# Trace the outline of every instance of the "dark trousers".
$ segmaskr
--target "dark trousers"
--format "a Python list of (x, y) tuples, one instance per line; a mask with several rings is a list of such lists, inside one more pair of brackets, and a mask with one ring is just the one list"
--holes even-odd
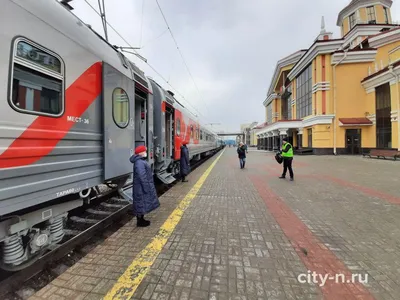
[(239, 158), (240, 163), (240, 167), (241, 169), (245, 167), (246, 158)]
[(283, 161), (283, 170), (282, 177), (285, 177), (288, 169), (289, 169), (290, 178), (293, 178), (294, 176), (292, 168), (292, 164), (293, 158), (284, 158)]

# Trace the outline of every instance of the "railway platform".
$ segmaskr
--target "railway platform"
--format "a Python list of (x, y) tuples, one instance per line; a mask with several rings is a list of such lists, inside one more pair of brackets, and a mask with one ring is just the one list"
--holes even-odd
[(277, 164), (272, 153), (249, 151), (245, 170), (240, 169), (235, 148), (226, 148), (189, 174), (187, 183), (178, 183), (160, 198), (161, 207), (149, 215), (151, 226), (137, 229), (134, 218), (78, 262), (29, 299), (33, 300), (54, 299), (281, 299), (400, 299), (400, 259), (398, 255), (400, 242), (400, 191), (399, 162), (344, 156), (304, 156), (294, 158), (295, 181), (280, 179), (282, 166)]

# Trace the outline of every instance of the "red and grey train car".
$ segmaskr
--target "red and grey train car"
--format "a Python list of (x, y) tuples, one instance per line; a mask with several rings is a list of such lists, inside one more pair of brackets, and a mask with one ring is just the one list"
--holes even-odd
[(186, 142), (189, 152), (190, 160), (200, 160), (202, 156), (206, 156), (215, 151), (221, 148), (223, 144), (219, 138), (213, 133), (200, 124), (198, 117), (194, 115), (175, 99), (173, 92), (164, 90), (155, 80), (150, 79), (153, 93), (154, 115), (154, 147), (155, 153), (154, 168), (154, 172), (163, 183), (170, 183), (175, 180), (174, 176), (178, 175), (180, 170), (179, 166), (180, 152), (180, 148), (183, 142)]
[[(82, 205), (88, 196), (99, 192), (98, 186), (105, 183), (113, 183), (122, 188), (129, 180), (133, 171), (129, 159), (137, 145), (145, 144), (148, 148), (148, 161), (153, 167), (155, 174), (165, 182), (173, 181), (173, 176), (179, 169), (179, 149), (183, 138), (189, 142), (189, 148), (194, 159), (206, 153), (221, 148), (221, 142), (216, 135), (202, 128), (198, 120), (179, 104), (172, 95), (146, 76), (138, 67), (55, 0), (3, 0), (0, 14), (0, 118), (0, 267), (4, 269), (22, 269), (35, 259), (42, 251), (62, 240), (64, 235), (64, 222), (69, 211)], [(120, 189), (122, 196), (129, 197), (126, 192)]]

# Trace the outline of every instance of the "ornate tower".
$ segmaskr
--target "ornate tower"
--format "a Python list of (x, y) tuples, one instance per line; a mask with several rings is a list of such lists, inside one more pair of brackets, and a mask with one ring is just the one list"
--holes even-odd
[(392, 23), (390, 9), (392, 5), (392, 0), (353, 0), (339, 13), (337, 21), (337, 26), (340, 26), (341, 28), (342, 37), (355, 28), (356, 26), (361, 24), (375, 26), (375, 27), (380, 26), (383, 28), (387, 25), (391, 25)]

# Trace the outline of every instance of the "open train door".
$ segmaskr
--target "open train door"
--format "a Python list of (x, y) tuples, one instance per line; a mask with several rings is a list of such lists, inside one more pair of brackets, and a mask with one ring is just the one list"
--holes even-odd
[(135, 98), (134, 85), (133, 81), (125, 75), (106, 63), (103, 63), (103, 109), (104, 131), (104, 180), (108, 180), (126, 175), (132, 172), (132, 165), (129, 159), (133, 153), (133, 148), (135, 143), (133, 118)]

